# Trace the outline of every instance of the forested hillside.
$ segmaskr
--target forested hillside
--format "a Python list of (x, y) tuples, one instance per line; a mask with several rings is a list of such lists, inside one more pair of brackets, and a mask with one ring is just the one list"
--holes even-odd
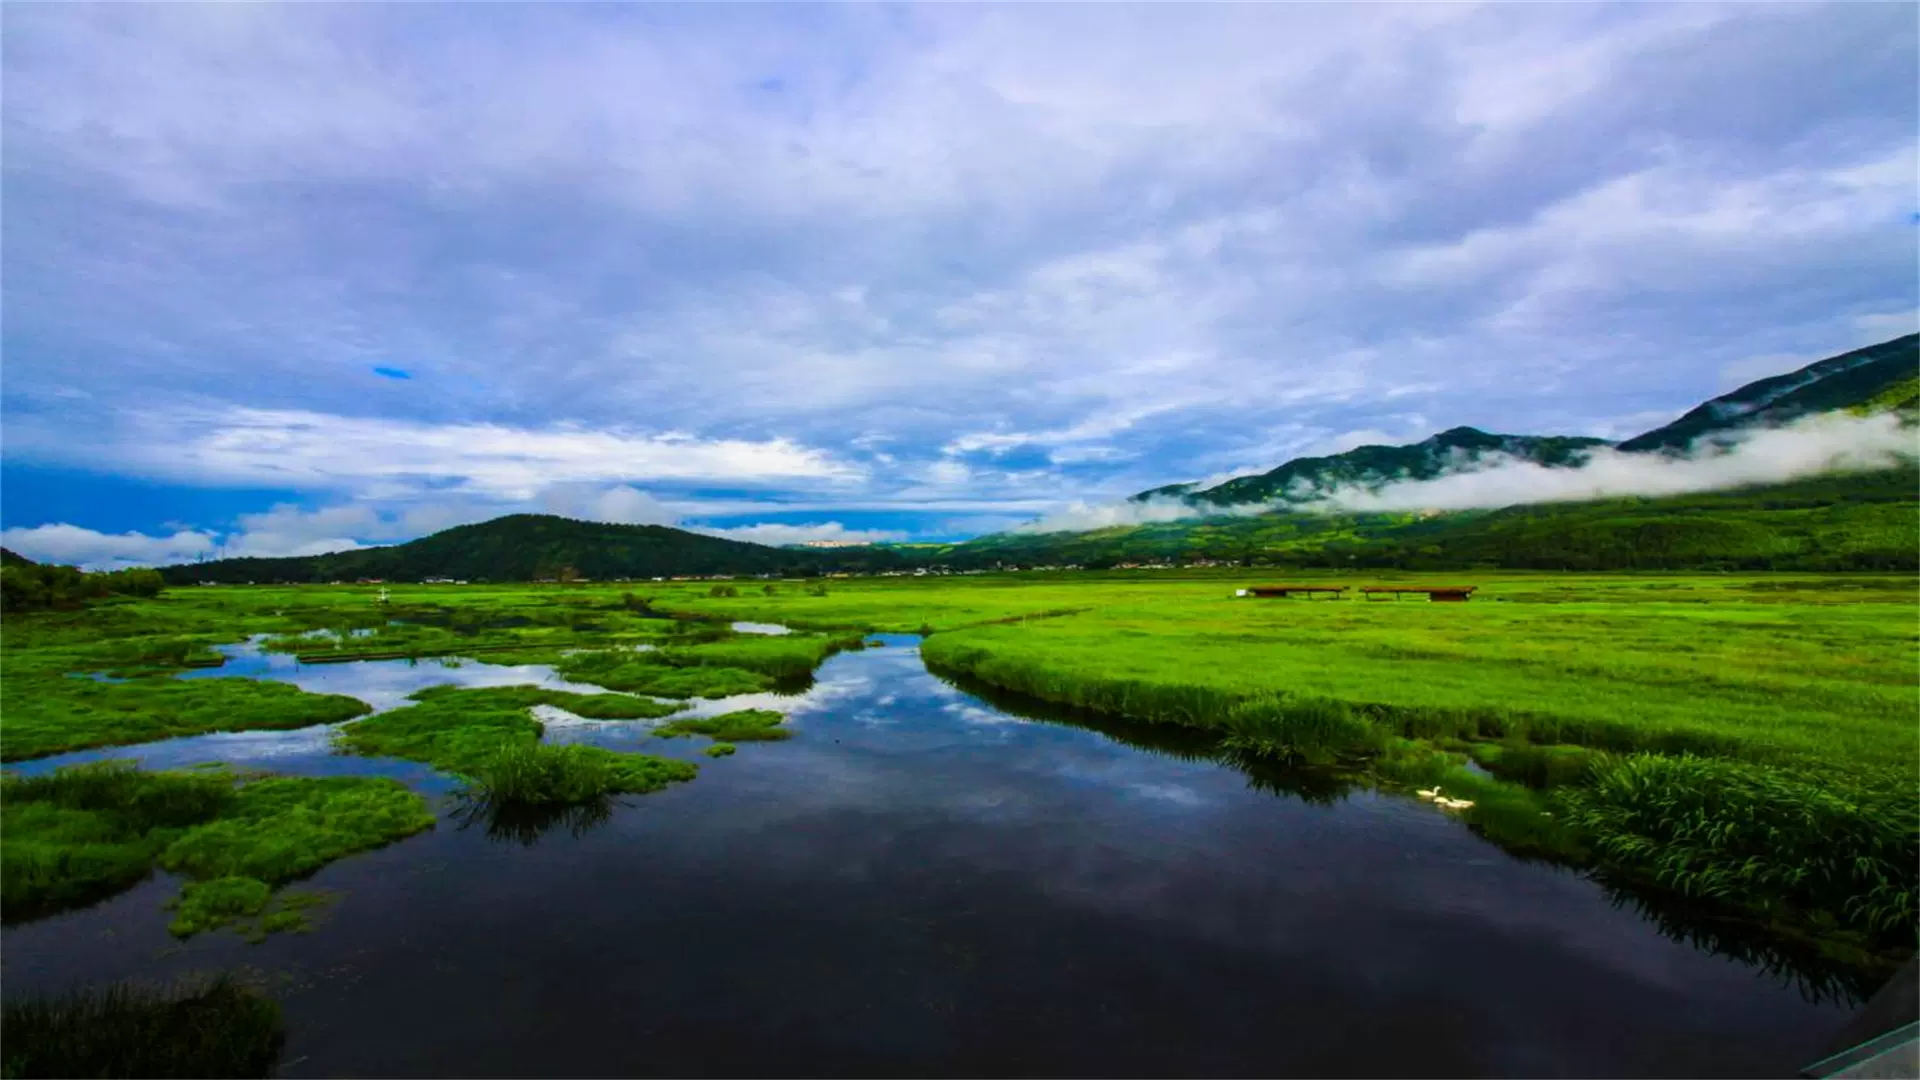
[(662, 526), (605, 524), (541, 515), (514, 515), (454, 528), (404, 544), (307, 557), (226, 559), (164, 568), (168, 582), (306, 582), (374, 578), (409, 581), (432, 577), (494, 581), (521, 581), (545, 578), (605, 579), (684, 575), (778, 573), (803, 574), (835, 569), (881, 567), (898, 564), (899, 556), (880, 549), (856, 548), (821, 551), (778, 548), (708, 536)]
[(1077, 564), (1096, 568), (1127, 562), (1207, 559), (1287, 566), (1445, 568), (1891, 570), (1920, 568), (1920, 471), (1907, 469), (1829, 476), (1786, 484), (1681, 496), (1522, 505), (1497, 510), (1426, 514), (1334, 514), (1277, 512), (1245, 517), (1218, 517), (1080, 533), (1008, 533), (939, 548), (918, 548), (918, 557), (959, 566)]

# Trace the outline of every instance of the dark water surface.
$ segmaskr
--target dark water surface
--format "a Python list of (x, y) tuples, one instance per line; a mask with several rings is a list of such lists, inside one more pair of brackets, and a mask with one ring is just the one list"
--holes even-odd
[[(1430, 806), (1366, 791), (1323, 805), (1251, 788), (1240, 771), (1134, 746), (1079, 727), (1022, 719), (927, 674), (911, 637), (832, 658), (806, 694), (702, 703), (703, 713), (777, 700), (797, 736), (711, 762), (697, 753), (706, 741), (650, 738), (647, 723), (577, 721), (548, 710), (549, 736), (700, 760), (699, 780), (617, 806), (597, 828), (554, 828), (529, 845), (445, 818), (433, 832), (326, 867), (310, 884), (344, 894), (316, 931), (248, 945), (225, 933), (174, 943), (160, 906), (178, 885), (164, 876), (92, 909), (6, 929), (0, 971), (8, 997), (90, 981), (245, 966), (263, 973), (286, 1007), (289, 1029), (284, 1075), (1719, 1075), (1791, 1075), (1847, 1017), (1844, 1004), (1811, 1002), (1779, 977), (1670, 939), (1576, 873), (1512, 859)], [(331, 756), (322, 729), (195, 738), (56, 760), (132, 755), (157, 766), (223, 757), (292, 772), (384, 772), (439, 794), (447, 782), (419, 765)], [(256, 673), (392, 704), (407, 690), (435, 681), (497, 681), (508, 668), (391, 662), (299, 668), (264, 659)], [(519, 682), (549, 680), (546, 669), (520, 669)]]

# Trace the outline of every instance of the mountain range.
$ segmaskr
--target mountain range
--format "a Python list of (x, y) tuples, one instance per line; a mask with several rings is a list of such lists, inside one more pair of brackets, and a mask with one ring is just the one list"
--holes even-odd
[(1187, 520), (1074, 532), (1013, 531), (956, 543), (830, 548), (770, 547), (663, 527), (593, 523), (541, 515), (515, 515), (451, 529), (400, 545), (305, 557), (228, 559), (162, 568), (170, 583), (445, 578), (500, 581), (728, 574), (802, 575), (944, 566), (960, 569), (1015, 565), (1114, 565), (1130, 561), (1209, 560), (1315, 566), (1732, 569), (1914, 569), (1920, 562), (1920, 474), (1911, 466), (1664, 498), (1623, 497), (1451, 512), (1330, 513), (1315, 505), (1336, 489), (1433, 479), (1499, 456), (1554, 469), (1579, 470), (1603, 446), (1625, 454), (1670, 455), (1818, 413), (1896, 411), (1910, 425), (1920, 411), (1920, 335), (1909, 335), (1746, 385), (1703, 403), (1669, 424), (1618, 443), (1586, 437), (1493, 434), (1461, 426), (1405, 446), (1361, 446), (1339, 454), (1291, 460), (1267, 472), (1234, 478), (1207, 488), (1177, 483), (1138, 493), (1133, 501), (1179, 500), (1194, 511)]
[(1757, 427), (1777, 426), (1810, 414), (1877, 404), (1911, 410), (1920, 395), (1920, 374), (1916, 374), (1920, 335), (1909, 335), (1819, 361), (1790, 373), (1759, 380), (1698, 405), (1673, 422), (1615, 444), (1599, 438), (1492, 434), (1470, 427), (1456, 427), (1415, 443), (1397, 446), (1367, 445), (1333, 455), (1293, 459), (1265, 473), (1236, 477), (1203, 489), (1193, 483), (1167, 485), (1138, 493), (1131, 500), (1177, 499), (1197, 509), (1265, 504), (1311, 504), (1337, 489), (1374, 489), (1393, 482), (1428, 479), (1477, 465), (1496, 455), (1553, 468), (1577, 468), (1585, 464), (1592, 448), (1609, 446), (1626, 453), (1679, 453), (1705, 438), (1709, 443)]
[(524, 581), (545, 579), (596, 580), (683, 575), (746, 574), (798, 575), (889, 568), (902, 561), (896, 553), (879, 548), (812, 549), (780, 548), (704, 535), (664, 526), (597, 523), (546, 515), (518, 514), (449, 529), (402, 544), (311, 556), (279, 558), (232, 558), (161, 568), (168, 583), (306, 582), (371, 579), (416, 581), (431, 577), (489, 581)]

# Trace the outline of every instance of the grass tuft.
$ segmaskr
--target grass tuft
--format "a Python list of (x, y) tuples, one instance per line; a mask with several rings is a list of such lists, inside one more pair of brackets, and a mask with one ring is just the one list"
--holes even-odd
[(1265, 694), (1240, 703), (1229, 710), (1222, 725), (1226, 733), (1221, 746), (1228, 751), (1260, 758), (1320, 765), (1377, 751), (1383, 743), (1382, 735), (1361, 714), (1343, 702), (1321, 698), (1295, 698), (1279, 694)]
[(465, 791), (469, 797), (497, 804), (549, 805), (582, 803), (605, 795), (656, 791), (674, 782), (692, 780), (697, 773), (697, 765), (648, 755), (619, 752), (588, 746), (517, 742), (504, 745), (472, 771)]

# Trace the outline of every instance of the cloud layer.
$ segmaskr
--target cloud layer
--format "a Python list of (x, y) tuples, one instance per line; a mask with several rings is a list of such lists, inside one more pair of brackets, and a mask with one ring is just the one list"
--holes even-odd
[[(253, 493), (187, 531), (229, 537), (277, 504), (369, 514), (304, 542), (392, 539), (397, 524), (562, 502), (608, 518), (933, 534), (1110, 499), (1177, 479), (1259, 469), (1378, 432), (1414, 438), (1460, 423), (1509, 432), (1629, 435), (1724, 389), (1723, 377), (1767, 374), (1912, 328), (1919, 14), (1910, 4), (1685, 6), (826, 7), (230, 5), (13, 5), (0, 12), (5, 377), (0, 403), (6, 467)], [(9, 528), (65, 523), (118, 535), (112, 508), (61, 517), (26, 496), (6, 496)], [(163, 514), (137, 523), (145, 536), (174, 536)]]

